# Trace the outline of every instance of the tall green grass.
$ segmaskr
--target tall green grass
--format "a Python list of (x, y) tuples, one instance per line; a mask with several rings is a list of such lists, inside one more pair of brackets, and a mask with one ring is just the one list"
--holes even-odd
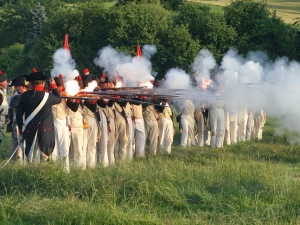
[(62, 169), (50, 163), (23, 166), (16, 163), (9, 163), (7, 167), (0, 171), (0, 224), (300, 224), (300, 170), (299, 166), (300, 158), (300, 147), (287, 144), (285, 136), (274, 136), (275, 120), (269, 119), (264, 131), (264, 139), (260, 141), (256, 140), (231, 145), (221, 149), (216, 149), (195, 147), (183, 148), (178, 146), (178, 132), (171, 155), (160, 155), (121, 162), (112, 167), (105, 168), (99, 167), (95, 169), (83, 171), (73, 168), (69, 174), (64, 173)]

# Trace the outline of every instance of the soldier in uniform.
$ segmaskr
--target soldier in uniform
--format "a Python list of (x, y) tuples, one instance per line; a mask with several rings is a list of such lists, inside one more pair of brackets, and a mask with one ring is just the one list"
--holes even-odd
[[(21, 75), (17, 77), (12, 81), (11, 86), (13, 86), (16, 88), (17, 92), (13, 95), (11, 101), (10, 99), (8, 114), (10, 122), (7, 125), (11, 131), (12, 133), (12, 152), (16, 152), (15, 151), (19, 144), (21, 140), (21, 136), (19, 133), (17, 124), (16, 119), (16, 111), (20, 101), (22, 94), (28, 90), (28, 86), (29, 82), (26, 81), (26, 75)], [(18, 148), (18, 149), (15, 154), (15, 156), (18, 161), (22, 161), (22, 149)]]
[(143, 111), (142, 104), (138, 103), (133, 103), (132, 106), (132, 117), (134, 133), (135, 144), (134, 142), (135, 148), (134, 147), (135, 152), (135, 156), (138, 157), (144, 157), (145, 155), (145, 148), (146, 140), (145, 131), (145, 127), (143, 115)]
[(211, 133), (211, 142), (210, 146), (214, 148), (214, 147), (221, 148), (223, 147), (224, 136), (225, 128), (225, 116), (224, 107), (225, 105), (219, 93), (216, 93), (209, 105), (209, 126)]
[[(129, 104), (127, 101), (117, 100), (114, 102), (115, 116), (115, 159), (118, 160), (130, 159), (132, 158), (127, 157), (127, 153), (128, 135), (128, 124), (126, 116), (125, 107)], [(131, 155), (132, 157), (132, 152)]]
[(98, 142), (97, 143), (97, 159), (98, 163), (99, 163), (105, 167), (107, 167), (109, 164), (107, 146), (108, 148), (107, 142), (108, 144), (109, 129), (110, 131), (109, 122), (110, 122), (107, 114), (106, 113), (106, 107), (108, 103), (109, 100), (105, 100), (101, 98), (102, 99), (97, 100), (97, 105), (98, 105), (96, 113), (100, 131), (100, 138)]
[(251, 140), (251, 136), (253, 135), (252, 132), (253, 134), (254, 124), (254, 117), (253, 112), (250, 108), (248, 111), (248, 114), (246, 126), (246, 139), (247, 141)]
[(8, 84), (6, 73), (3, 73), (1, 70), (0, 73), (0, 104), (1, 102), (0, 109), (0, 132), (0, 145), (1, 145), (4, 135), (3, 133), (5, 125), (8, 121), (8, 102), (6, 89)]
[(256, 110), (253, 117), (254, 122), (253, 123), (253, 136), (259, 140), (263, 139), (262, 138), (262, 134), (264, 125), (266, 121), (266, 114), (264, 110), (262, 109), (258, 110)]
[[(62, 164), (64, 171), (69, 172), (70, 168), (69, 163), (69, 158), (70, 136), (71, 127), (70, 122), (70, 118), (68, 113), (70, 109), (75, 112), (78, 108), (79, 104), (74, 101), (76, 100), (66, 99), (62, 99), (61, 103), (52, 106), (52, 111), (54, 118), (54, 125), (56, 145), (54, 150), (52, 154), (52, 159)], [(61, 95), (66, 95), (63, 78), (61, 74), (59, 76), (54, 78), (58, 89)]]
[(132, 112), (132, 105), (128, 102), (129, 103), (125, 104), (124, 111), (127, 123), (127, 138), (126, 155), (126, 159), (132, 160), (133, 158), (134, 151), (133, 147), (134, 139), (134, 131), (133, 127)]
[[(104, 120), (103, 122), (103, 131), (107, 133), (107, 137), (102, 138), (102, 134), (101, 136), (99, 145), (100, 151), (101, 154), (102, 149), (107, 150), (108, 165), (114, 165), (115, 163), (115, 113), (113, 105), (114, 105), (114, 100), (109, 99), (105, 100), (103, 99), (101, 100), (97, 102), (99, 106), (99, 112), (102, 112), (102, 118), (103, 116), (105, 121), (106, 119), (106, 125)], [(102, 74), (99, 80), (99, 85), (100, 89), (103, 88), (115, 88), (115, 79), (108, 79), (110, 78), (103, 73)], [(106, 144), (108, 146), (102, 146)]]
[(99, 125), (99, 124), (95, 115), (97, 108), (96, 100), (85, 100), (84, 103), (84, 109), (83, 107), (84, 113), (84, 121), (89, 124), (86, 135), (84, 139), (84, 144), (83, 148), (85, 149), (86, 153), (86, 159), (87, 167), (91, 168), (95, 167), (97, 162), (96, 155), (96, 145), (100, 138)]
[(237, 124), (238, 128), (237, 133), (237, 141), (245, 141), (246, 139), (246, 130), (248, 115), (247, 109), (245, 105), (241, 104), (240, 104), (238, 108), (238, 120)]
[(195, 122), (194, 115), (195, 107), (192, 101), (188, 100), (186, 100), (181, 111), (181, 122), (180, 120), (182, 127), (181, 142), (181, 146), (185, 147), (188, 146), (195, 145), (195, 139), (194, 130)]
[[(31, 163), (33, 159), (33, 154), (36, 153), (38, 163), (40, 160), (40, 154), (39, 149), (42, 153), (43, 159), (47, 159), (51, 155), (53, 150), (55, 146), (55, 138), (53, 125), (53, 121), (52, 106), (60, 103), (62, 99), (56, 86), (56, 84), (53, 78), (50, 79), (50, 89), (53, 90), (49, 93), (45, 92), (44, 89), (46, 78), (43, 72), (33, 72), (25, 79), (31, 83), (32, 90), (28, 90), (27, 92), (23, 93), (17, 109), (16, 118), (17, 123), (19, 131), (23, 136), (22, 138), (25, 140), (25, 154), (28, 158)], [(25, 121), (22, 120), (25, 115)], [(39, 148), (36, 151), (36, 147)]]
[(233, 102), (231, 102), (226, 104), (226, 110), (225, 115), (226, 119), (225, 138), (226, 142), (228, 145), (237, 143), (237, 139), (238, 121), (238, 110), (236, 104)]
[(196, 108), (194, 114), (195, 122), (195, 126), (196, 142), (198, 146), (203, 147), (204, 145), (204, 134), (205, 126), (204, 117), (201, 109)]
[(88, 68), (85, 68), (83, 71), (83, 73), (82, 80), (85, 87), (87, 87), (89, 83), (93, 81), (94, 80), (96, 80), (95, 76), (92, 74), (90, 72)]
[(158, 141), (158, 137), (159, 129), (157, 119), (158, 121), (158, 113), (154, 105), (150, 103), (156, 103), (151, 99), (147, 99), (147, 100), (149, 103), (147, 104), (143, 104), (143, 115), (145, 126), (145, 130), (146, 140), (149, 140), (150, 145), (149, 146), (149, 154), (152, 155), (156, 155), (157, 151)]
[(168, 100), (165, 100), (160, 103), (161, 106), (156, 107), (159, 113), (158, 115), (159, 135), (159, 140), (158, 142), (159, 148), (162, 152), (163, 153), (171, 154), (171, 147), (173, 142), (174, 132), (175, 132), (172, 115), (172, 111), (170, 107), (169, 102)]
[[(89, 127), (88, 123), (84, 121), (84, 118), (83, 101), (79, 100), (80, 99), (75, 99), (76, 106), (78, 104), (77, 110), (72, 110), (68, 107), (68, 113), (70, 116), (71, 133), (70, 154), (70, 160), (75, 162), (74, 163), (75, 167), (80, 168), (84, 170), (86, 169), (86, 152), (83, 146), (84, 137), (86, 137), (86, 131)], [(81, 76), (78, 76), (76, 80), (77, 80), (80, 89), (83, 89), (83, 85)]]

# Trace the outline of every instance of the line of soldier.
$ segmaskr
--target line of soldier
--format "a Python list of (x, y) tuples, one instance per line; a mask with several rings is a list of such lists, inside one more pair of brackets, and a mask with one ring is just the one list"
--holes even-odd
[(201, 147), (205, 144), (211, 147), (223, 148), (224, 143), (228, 145), (237, 143), (239, 141), (245, 141), (253, 138), (262, 139), (263, 128), (267, 118), (266, 112), (262, 109), (256, 110), (251, 110), (244, 106), (236, 104), (232, 102), (224, 102), (220, 94), (215, 94), (211, 99), (207, 106), (203, 102), (200, 107), (196, 107), (194, 103), (190, 100), (185, 100), (182, 108), (180, 111), (180, 115), (177, 120), (180, 124), (181, 132), (181, 146), (186, 147), (186, 146), (197, 145)]
[[(11, 85), (16, 87), (15, 95), (11, 98), (9, 106), (9, 115), (12, 134), (12, 151), (16, 151), (16, 159), (39, 163), (42, 160), (49, 160), (61, 164), (67, 173), (70, 169), (70, 161), (75, 166), (82, 169), (93, 168), (98, 164), (105, 166), (114, 165), (117, 160), (131, 160), (135, 157), (145, 157), (146, 140), (149, 140), (149, 155), (156, 155), (158, 150), (162, 153), (170, 154), (174, 133), (174, 127), (169, 99), (158, 99), (141, 96), (137, 97), (134, 102), (122, 100), (99, 97), (98, 99), (65, 99), (60, 97), (66, 95), (65, 86), (62, 75), (55, 78), (50, 85), (49, 96), (45, 104), (39, 111), (45, 110), (44, 114), (37, 112), (36, 118), (48, 113), (46, 106), (52, 97), (52, 102), (47, 105), (51, 107), (51, 118), (47, 123), (38, 121), (29, 122), (25, 129), (23, 124), (27, 122), (22, 117), (28, 118), (30, 113), (25, 110), (32, 112), (34, 108), (38, 108), (38, 103), (31, 106), (31, 102), (41, 102), (43, 98), (38, 96), (41, 92), (44, 97), (44, 90), (39, 90), (41, 85), (45, 85), (46, 78), (43, 73), (35, 70), (28, 76), (21, 75), (14, 79)], [(90, 74), (88, 69), (84, 69), (82, 76), (78, 75), (75, 79), (81, 89), (87, 87), (89, 83), (96, 80), (100, 88), (114, 87), (115, 83), (108, 80), (104, 73), (98, 80), (94, 75)], [(51, 128), (54, 132), (55, 145), (51, 146)], [(27, 140), (23, 142), (23, 148), (18, 148), (22, 139)], [(30, 124), (37, 124), (34, 130)]]

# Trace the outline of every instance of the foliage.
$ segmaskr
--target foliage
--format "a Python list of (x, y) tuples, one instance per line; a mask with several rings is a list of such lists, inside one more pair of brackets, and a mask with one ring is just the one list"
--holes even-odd
[(31, 12), (30, 7), (28, 4), (24, 4), (14, 5), (6, 4), (0, 12), (0, 33), (1, 39), (0, 48), (6, 47), (11, 45), (15, 43), (25, 43), (28, 35), (31, 28)]
[(33, 39), (38, 37), (38, 36), (42, 34), (42, 26), (46, 19), (45, 8), (39, 2), (33, 10), (32, 13), (33, 30), (30, 34), (30, 37), (31, 35)]
[[(252, 1), (234, 1), (226, 8), (224, 13), (215, 13), (201, 4), (176, 1), (151, 1), (135, 1), (131, 4), (120, 4), (116, 6), (112, 4), (103, 4), (104, 0), (86, 0), (76, 3), (69, 1), (49, 0), (40, 1), (40, 7), (37, 0), (20, 0), (7, 2), (0, 12), (0, 34), (1, 38), (0, 49), (8, 48), (16, 43), (24, 45), (23, 55), (19, 62), (9, 65), (8, 71), (17, 73), (30, 71), (33, 66), (50, 72), (52, 66), (52, 56), (57, 49), (62, 47), (65, 33), (69, 34), (71, 53), (76, 62), (78, 71), (87, 66), (97, 73), (102, 73), (101, 68), (97, 68), (93, 62), (99, 50), (109, 45), (120, 51), (133, 55), (135, 54), (135, 48), (138, 43), (142, 45), (148, 44), (157, 46), (157, 52), (151, 59), (153, 69), (162, 78), (167, 70), (176, 67), (187, 70), (200, 47), (209, 49), (217, 60), (220, 60), (225, 52), (232, 47), (242, 54), (246, 54), (250, 51), (260, 50), (266, 52), (272, 59), (282, 55), (295, 60), (300, 59), (300, 46), (299, 39), (300, 33), (297, 28), (285, 24), (278, 18), (267, 10), (266, 4)], [(45, 13), (41, 13), (33, 20), (32, 11), (37, 8), (45, 9)], [(43, 20), (47, 14), (47, 20)], [(0, 61), (0, 65), (6, 63)], [(170, 8), (165, 5), (170, 4)]]
[(272, 14), (268, 11), (267, 4), (253, 1), (243, 1), (239, 0), (234, 2), (225, 8), (225, 17), (228, 25), (234, 27), (238, 34), (239, 39), (236, 39), (236, 45), (240, 52), (245, 54), (252, 50), (259, 50), (267, 52), (271, 58), (275, 58), (281, 56), (289, 55), (293, 58), (297, 56), (297, 49), (292, 49), (291, 46), (295, 47), (295, 44), (298, 43), (296, 30), (284, 24), (281, 19), (277, 18), (275, 14)]
[(200, 42), (202, 46), (210, 50), (214, 54), (217, 59), (221, 59), (223, 54), (231, 47), (233, 46), (234, 40), (238, 37), (233, 27), (227, 26), (223, 16), (219, 14), (211, 13), (209, 7), (198, 4), (190, 3), (184, 3), (179, 9), (179, 13), (175, 21), (179, 24), (187, 24), (189, 31), (194, 38)]
[(9, 78), (17, 76), (19, 71), (14, 70), (18, 64), (21, 59), (23, 55), (22, 56), (24, 46), (21, 44), (16, 43), (6, 48), (3, 48), (0, 55), (0, 66), (1, 70), (6, 72)]
[(118, 6), (122, 5), (133, 4), (160, 4), (160, 0), (118, 0), (117, 6), (118, 4)]
[[(163, 69), (159, 73), (159, 78), (163, 78), (161, 75), (166, 73), (169, 69), (176, 68), (180, 68), (185, 70), (189, 69), (188, 65), (192, 63), (197, 54), (200, 50), (200, 45), (198, 41), (193, 39), (189, 32), (187, 27), (184, 25), (179, 26), (175, 25), (170, 27), (162, 34), (161, 38), (163, 42), (157, 55), (158, 59), (159, 57), (160, 67)], [(178, 57), (174, 57), (175, 54)]]
[(174, 10), (174, 11), (178, 10), (178, 9), (180, 6), (181, 5), (184, 3), (184, 0), (161, 0), (161, 5), (168, 10)]

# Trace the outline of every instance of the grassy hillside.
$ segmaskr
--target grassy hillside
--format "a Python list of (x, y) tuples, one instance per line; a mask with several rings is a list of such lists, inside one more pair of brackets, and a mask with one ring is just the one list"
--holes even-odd
[[(291, 24), (299, 20), (300, 20), (300, 1), (296, 0), (268, 0), (267, 3), (269, 6), (270, 10), (275, 10), (277, 16), (282, 18), (286, 23), (290, 23)], [(221, 0), (217, 1), (211, 0), (191, 0), (189, 1), (196, 2), (213, 6), (213, 10), (217, 10), (221, 7), (223, 7), (228, 5), (233, 1), (229, 0)], [(217, 9), (216, 8), (216, 6), (220, 6)]]
[[(224, 149), (217, 149), (193, 147), (184, 149), (178, 146), (179, 142), (179, 136), (177, 132), (172, 154), (146, 158), (117, 164), (116, 166), (83, 171), (72, 168), (70, 174), (63, 173), (62, 169), (50, 164), (32, 165), (22, 166), (12, 163), (0, 171), (0, 224), (175, 224), (300, 224), (300, 166), (300, 147), (287, 144), (285, 136), (275, 137), (274, 130), (275, 120), (269, 119), (264, 130), (264, 139), (260, 141), (255, 140), (225, 147)], [(9, 153), (7, 140), (1, 148), (2, 155), (6, 157)], [(5, 161), (0, 161), (2, 166)]]

